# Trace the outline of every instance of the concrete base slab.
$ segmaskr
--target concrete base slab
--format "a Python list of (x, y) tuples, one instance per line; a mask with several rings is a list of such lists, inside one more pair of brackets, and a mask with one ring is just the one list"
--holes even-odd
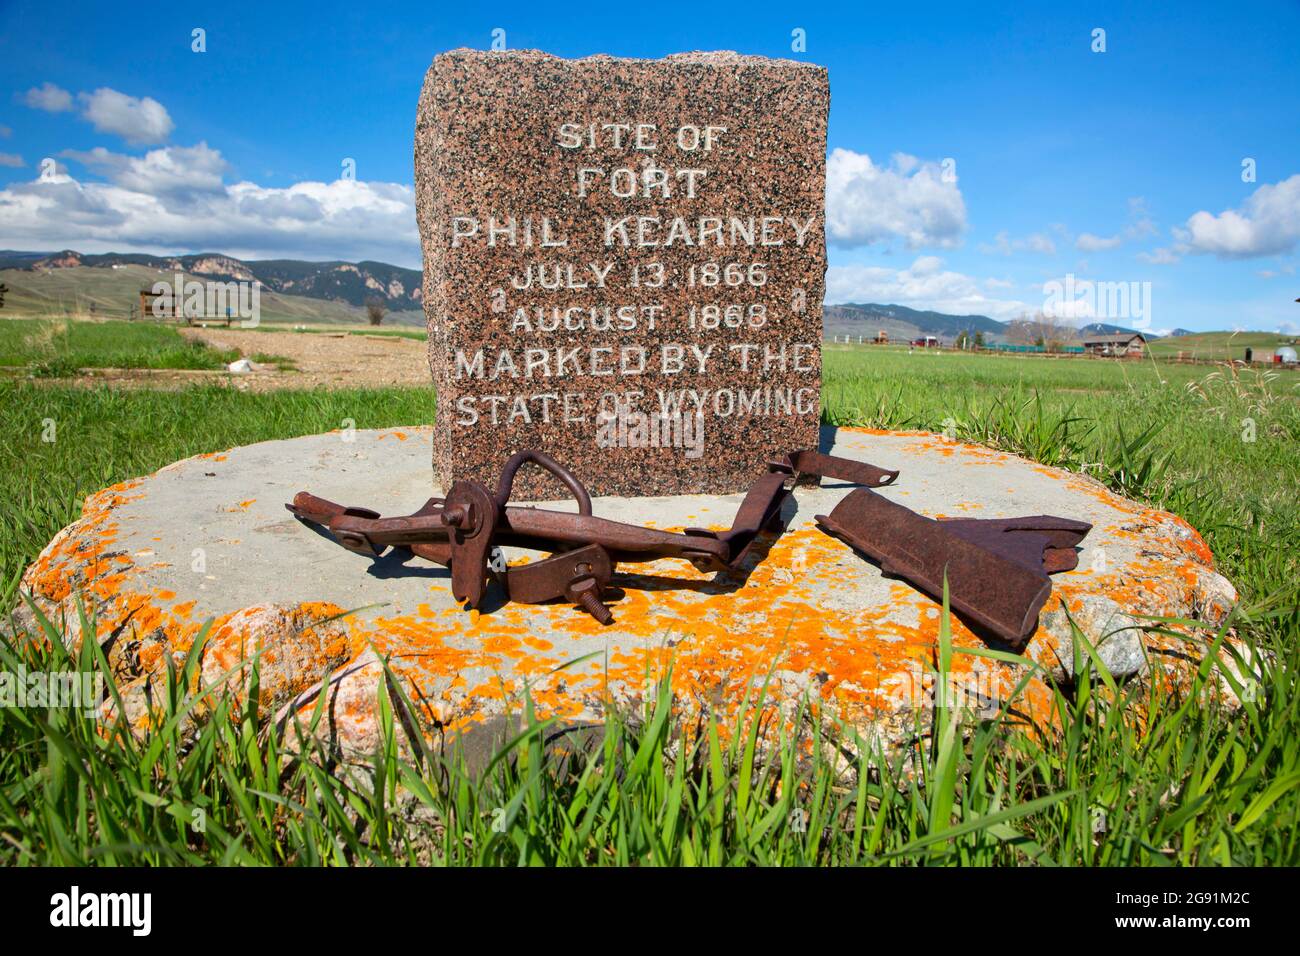
[[(203, 622), (213, 621), (203, 663), (203, 679), (241, 681), (240, 663), (261, 650), (260, 705), (266, 714), (311, 705), (320, 678), (333, 671), (327, 735), (346, 753), (368, 753), (377, 739), (376, 690), (383, 676), (375, 655), (388, 655), (431, 733), (475, 734), (520, 711), (526, 686), (539, 714), (595, 722), (610, 703), (635, 702), (668, 668), (681, 706), (715, 710), (724, 721), (747, 692), (768, 679), (768, 700), (793, 707), (806, 698), (824, 717), (842, 719), (886, 742), (905, 740), (928, 703), (942, 608), (815, 528), (812, 516), (829, 512), (852, 487), (829, 481), (820, 489), (800, 489), (786, 511), (788, 532), (765, 540), (748, 567), (736, 575), (705, 575), (679, 560), (629, 567), (614, 580), (624, 593), (611, 603), (616, 623), (605, 628), (570, 605), (504, 605), (494, 590), (484, 611), (466, 612), (453, 602), (447, 570), (415, 559), (360, 557), (297, 521), (282, 507), (299, 490), (390, 514), (408, 514), (439, 490), (431, 487), (428, 427), (319, 434), (191, 458), (88, 497), (82, 518), (57, 536), (24, 575), (23, 588), (46, 614), (64, 619), (70, 644), (80, 641), (74, 602), (81, 594), (139, 726), (149, 719), (148, 689), (165, 675), (165, 657), (186, 652)], [(822, 448), (902, 472), (897, 483), (879, 492), (928, 516), (996, 517), (1048, 513), (1092, 522), (1076, 570), (1060, 575), (1024, 658), (1041, 666), (1040, 677), (1068, 677), (1072, 666), (1071, 616), (1115, 675), (1182, 674), (1197, 657), (1187, 642), (1143, 629), (1144, 614), (1220, 622), (1237, 598), (1199, 535), (1183, 520), (1114, 495), (1087, 478), (928, 433), (826, 429)], [(742, 496), (594, 499), (596, 515), (668, 529), (729, 526)], [(959, 653), (953, 669), (960, 700), (978, 710), (997, 709), (1017, 687), (1025, 669)], [(1019, 691), (1013, 709), (1044, 720), (1051, 700), (1045, 682), (1037, 678)], [(955, 616), (951, 630), (958, 648), (983, 648), (983, 643)]]

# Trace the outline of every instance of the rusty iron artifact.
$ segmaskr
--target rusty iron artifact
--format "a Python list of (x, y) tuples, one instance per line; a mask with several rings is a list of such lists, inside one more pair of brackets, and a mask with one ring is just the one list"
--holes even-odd
[(1013, 646), (1023, 645), (1036, 630), (1039, 613), (1051, 592), (1049, 573), (1074, 569), (1078, 562), (1075, 547), (1092, 528), (1088, 523), (1047, 515), (1008, 519), (930, 519), (866, 489), (857, 489), (840, 502), (829, 516), (815, 516), (821, 528), (879, 562), (883, 573), (904, 579), (937, 600), (942, 600), (945, 577), (948, 585), (950, 605)]
[[(343, 547), (376, 558), (392, 546), (450, 568), (453, 597), (471, 608), (481, 607), (489, 580), (499, 582), (509, 600), (529, 604), (561, 599), (576, 604), (604, 625), (614, 620), (604, 598), (618, 565), (680, 557), (702, 572), (740, 569), (763, 530), (781, 531), (781, 510), (799, 483), (829, 478), (876, 488), (895, 482), (899, 472), (810, 450), (795, 451), (767, 464), (767, 471), (749, 487), (729, 530), (718, 532), (694, 527), (672, 533), (593, 516), (590, 494), (576, 476), (545, 453), (526, 449), (509, 458), (494, 492), (475, 480), (455, 480), (444, 498), (431, 498), (412, 515), (385, 518), (372, 510), (335, 504), (302, 491), (285, 507), (301, 520), (325, 527)], [(1074, 567), (1074, 547), (1091, 526), (1053, 517), (935, 522), (862, 488), (854, 491), (828, 516), (817, 516), (823, 528), (880, 562), (885, 573), (898, 574), (933, 596), (947, 571), (952, 605), (1014, 644), (1029, 636), (1051, 587), (1046, 573)], [(562, 481), (576, 500), (577, 513), (509, 504), (516, 473), (530, 461)], [(526, 564), (508, 565), (500, 548), (514, 547), (548, 553), (548, 557)]]

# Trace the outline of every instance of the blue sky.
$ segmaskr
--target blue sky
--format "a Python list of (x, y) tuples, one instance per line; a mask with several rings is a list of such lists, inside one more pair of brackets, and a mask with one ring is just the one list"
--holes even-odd
[[(0, 98), (0, 248), (162, 252), (219, 251), (248, 257), (373, 258), (419, 267), (412, 198), (412, 129), (423, 74), (434, 53), (461, 46), (487, 48), (497, 27), (511, 48), (537, 48), (566, 57), (596, 53), (648, 57), (695, 49), (724, 49), (817, 62), (830, 70), (832, 103), (828, 148), (829, 301), (889, 302), (1007, 318), (1043, 307), (1051, 281), (1127, 283), (1143, 307), (1118, 316), (1084, 307), (1072, 315), (1148, 327), (1297, 329), (1300, 311), (1300, 2), (1127, 4), (1009, 5), (931, 2), (906, 6), (779, 4), (330, 4), (96, 4), (0, 3), (0, 76), (10, 93)], [(357, 182), (339, 183), (343, 158), (355, 159)], [(193, 29), (205, 29), (206, 53), (192, 52)], [(794, 29), (806, 31), (806, 51), (791, 52)], [(1105, 52), (1093, 52), (1097, 28), (1104, 29)], [(1245, 160), (1253, 160), (1254, 181), (1242, 181)]]

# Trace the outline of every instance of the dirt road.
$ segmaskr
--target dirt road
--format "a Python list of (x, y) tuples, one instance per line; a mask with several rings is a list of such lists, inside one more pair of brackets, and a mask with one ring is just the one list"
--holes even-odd
[(294, 363), (295, 371), (276, 371), (273, 366), (250, 374), (212, 373), (219, 377), (227, 377), (252, 390), (323, 387), (340, 388), (429, 385), (431, 381), (424, 342), (398, 336), (358, 335), (343, 333), (316, 333), (189, 328), (179, 330), (188, 338), (199, 339), (218, 349), (235, 349), (254, 362), (257, 355), (271, 355), (289, 359)]

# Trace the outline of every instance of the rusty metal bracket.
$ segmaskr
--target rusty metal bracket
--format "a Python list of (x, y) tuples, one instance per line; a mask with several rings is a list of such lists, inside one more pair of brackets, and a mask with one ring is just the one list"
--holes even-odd
[(994, 519), (939, 518), (945, 530), (975, 544), (1015, 560), (1022, 560), (1016, 556), (1037, 554), (1038, 543), (1035, 539), (1040, 537), (1044, 539), (1041, 556), (1044, 571), (1049, 574), (1072, 570), (1078, 566), (1078, 545), (1092, 528), (1088, 523), (1056, 516), (1039, 515), (1016, 518)]
[[(769, 465), (769, 471), (751, 486), (729, 530), (718, 532), (693, 527), (676, 534), (593, 516), (590, 496), (580, 480), (561, 464), (538, 450), (521, 450), (505, 464), (495, 494), (476, 481), (455, 481), (445, 499), (431, 498), (413, 515), (385, 518), (368, 509), (344, 507), (301, 491), (287, 508), (300, 519), (326, 527), (343, 546), (375, 557), (391, 546), (408, 548), (413, 554), (451, 568), (453, 597), (472, 608), (481, 606), (488, 579), (500, 582), (510, 600), (532, 603), (563, 598), (578, 605), (604, 624), (613, 619), (602, 599), (619, 562), (639, 563), (665, 558), (685, 559), (703, 572), (734, 570), (742, 565), (762, 531), (780, 529), (780, 511), (801, 478), (822, 476), (879, 486), (893, 482), (899, 473), (813, 451), (796, 451)], [(517, 470), (529, 462), (554, 474), (575, 496), (577, 514), (508, 504)], [(546, 552), (551, 556), (530, 564), (507, 567), (499, 549), (510, 546)]]
[(613, 575), (614, 563), (603, 546), (594, 544), (569, 551), (555, 554), (538, 562), (508, 568), (501, 579), (509, 600), (527, 604), (540, 603), (562, 597), (580, 606), (602, 624), (612, 623), (612, 615), (601, 599)]
[(455, 599), (475, 609), (480, 606), (486, 583), (489, 559), (489, 550), (493, 544), (493, 537), (499, 518), (499, 508), (487, 489), (477, 482), (465, 480), (456, 482), (451, 486), (439, 517), (441, 522), (448, 530), (452, 592)]
[(779, 461), (769, 463), (769, 469), (798, 476), (805, 475), (839, 480), (870, 487), (879, 487), (892, 484), (899, 475), (899, 471), (882, 469), (870, 463), (828, 455), (812, 450), (801, 450), (789, 454)]
[[(590, 496), (578, 477), (541, 451), (523, 450), (506, 461), (495, 494), (476, 481), (455, 481), (445, 499), (431, 498), (413, 515), (385, 518), (368, 509), (342, 506), (301, 491), (287, 508), (302, 520), (325, 526), (345, 548), (376, 557), (389, 547), (401, 547), (451, 569), (453, 596), (472, 609), (481, 606), (489, 579), (498, 581), (509, 600), (527, 604), (566, 599), (606, 625), (613, 619), (604, 597), (620, 562), (639, 563), (665, 558), (685, 559), (702, 572), (740, 569), (764, 530), (780, 532), (782, 507), (804, 480), (827, 478), (861, 484), (817, 524), (880, 563), (885, 573), (902, 578), (939, 600), (946, 575), (952, 607), (1011, 645), (1020, 647), (1035, 631), (1038, 615), (1051, 591), (1050, 574), (1077, 566), (1076, 546), (1091, 529), (1087, 523), (1046, 515), (1004, 519), (928, 519), (869, 490), (894, 483), (899, 472), (810, 450), (794, 451), (777, 460), (749, 488), (728, 531), (693, 528), (675, 533), (604, 519), (593, 514)], [(578, 513), (509, 504), (517, 470), (529, 462), (545, 469), (565, 484), (575, 499)], [(509, 567), (502, 554), (503, 546), (546, 552), (547, 558)]]
[(1078, 562), (1074, 549), (1092, 527), (1087, 523), (1051, 516), (1004, 519), (932, 520), (864, 488), (850, 493), (828, 516), (816, 515), (817, 523), (828, 533), (843, 540), (879, 563), (884, 573), (904, 579), (936, 600), (941, 600), (946, 576), (950, 605), (1013, 646), (1021, 647), (1036, 630), (1038, 616), (1052, 589), (1049, 572), (1072, 569)]

